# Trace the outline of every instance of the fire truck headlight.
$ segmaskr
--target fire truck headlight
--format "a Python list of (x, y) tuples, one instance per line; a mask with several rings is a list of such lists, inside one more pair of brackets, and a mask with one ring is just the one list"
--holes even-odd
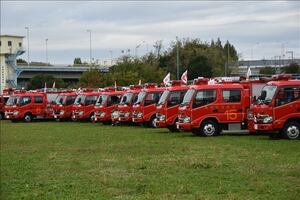
[(100, 115), (100, 117), (105, 117), (106, 113), (105, 112), (101, 112)]
[(263, 119), (263, 123), (267, 124), (272, 123), (273, 120), (271, 116), (268, 116)]
[(164, 116), (166, 115), (160, 115), (158, 119), (161, 121), (164, 121), (166, 117)]
[(62, 110), (60, 111), (60, 115), (62, 115), (66, 112), (63, 110)]
[(129, 117), (130, 115), (129, 111), (128, 113), (127, 111), (124, 115), (125, 117)]
[(19, 111), (15, 111), (14, 110), (13, 115), (18, 115), (19, 113)]
[(184, 123), (190, 123), (191, 119), (190, 117), (185, 117), (183, 120)]
[(77, 114), (82, 115), (84, 114), (84, 111), (81, 111)]
[(137, 116), (139, 118), (143, 117), (143, 114), (141, 113), (137, 113), (136, 117)]
[(113, 118), (118, 118), (119, 116), (119, 112), (118, 111), (114, 111), (114, 113), (113, 111), (111, 115), (112, 117)]

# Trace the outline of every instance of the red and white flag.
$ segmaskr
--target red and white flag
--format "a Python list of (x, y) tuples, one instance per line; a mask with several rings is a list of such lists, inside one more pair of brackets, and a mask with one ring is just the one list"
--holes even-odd
[(169, 85), (170, 81), (171, 81), (170, 78), (170, 71), (165, 77), (163, 80), (163, 82), (166, 86)]
[(55, 82), (54, 80), (52, 88), (55, 88)]
[(187, 83), (187, 79), (188, 81), (187, 74), (187, 70), (182, 74), (181, 79), (186, 85)]

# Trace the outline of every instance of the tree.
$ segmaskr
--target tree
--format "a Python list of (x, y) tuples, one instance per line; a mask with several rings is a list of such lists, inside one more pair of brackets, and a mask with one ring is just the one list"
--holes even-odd
[(19, 64), (27, 64), (27, 61), (23, 59), (19, 58), (19, 60), (18, 58), (16, 62)]
[(79, 86), (82, 87), (86, 87), (97, 88), (105, 86), (104, 76), (99, 71), (95, 69), (91, 69), (91, 70), (84, 72), (81, 76), (79, 82)]
[(296, 63), (291, 63), (290, 65), (283, 68), (283, 72), (286, 73), (300, 73), (300, 68), (298, 64)]
[(47, 86), (48, 87), (52, 87), (52, 86), (55, 81), (55, 87), (58, 88), (64, 88), (65, 86), (64, 80), (56, 78), (51, 75), (43, 74), (37, 74), (39, 75), (35, 75), (29, 82), (27, 86), (28, 89), (31, 90), (43, 88), (45, 87), (45, 82)]
[(74, 59), (74, 65), (77, 65), (82, 64), (81, 60), (82, 59), (78, 57)]
[(260, 69), (259, 73), (262, 74), (268, 75), (272, 75), (276, 73), (276, 72), (275, 68), (270, 66), (266, 66), (266, 67)]

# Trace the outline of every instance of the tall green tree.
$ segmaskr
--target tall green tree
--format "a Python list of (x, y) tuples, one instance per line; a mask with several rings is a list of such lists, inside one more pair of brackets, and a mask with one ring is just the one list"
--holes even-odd
[(45, 87), (45, 83), (48, 88), (50, 88), (52, 87), (54, 82), (55, 82), (55, 87), (58, 88), (64, 88), (66, 85), (62, 79), (56, 78), (54, 76), (45, 74), (37, 74), (39, 75), (35, 75), (29, 82), (27, 86), (27, 89), (31, 90), (43, 88)]

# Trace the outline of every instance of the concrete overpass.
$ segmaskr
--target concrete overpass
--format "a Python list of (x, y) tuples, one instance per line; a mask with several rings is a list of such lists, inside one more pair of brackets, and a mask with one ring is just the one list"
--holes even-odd
[(56, 78), (58, 78), (62, 79), (67, 82), (77, 82), (80, 78), (83, 72), (87, 71), (91, 69), (95, 69), (102, 73), (106, 73), (109, 71), (109, 67), (99, 66), (78, 66), (57, 65), (53, 66), (17, 66), (20, 71), (20, 73), (18, 77), (17, 78), (17, 86), (20, 87), (25, 87), (28, 81), (34, 76), (38, 74), (45, 74), (52, 75)]

